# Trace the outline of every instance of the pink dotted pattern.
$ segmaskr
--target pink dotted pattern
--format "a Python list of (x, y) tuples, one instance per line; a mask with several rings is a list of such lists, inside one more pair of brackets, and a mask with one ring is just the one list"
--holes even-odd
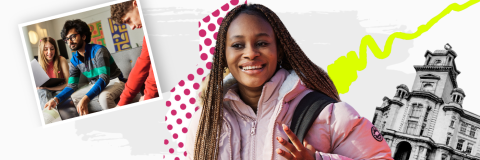
[(185, 76), (185, 79), (180, 81), (177, 86), (176, 86), (170, 90), (171, 94), (170, 98), (167, 100), (165, 105), (170, 108), (165, 117), (165, 121), (167, 124), (167, 129), (171, 134), (172, 138), (164, 140), (164, 143), (169, 149), (167, 154), (163, 156), (163, 159), (183, 160), (187, 155), (185, 148), (186, 133), (189, 131), (188, 126), (193, 115), (200, 107), (196, 105), (198, 93), (197, 92), (200, 87), (200, 83), (204, 80), (206, 74), (211, 70), (213, 55), (215, 51), (215, 45), (217, 38), (218, 30), (223, 18), (228, 12), (230, 10), (239, 5), (240, 5), (239, 0), (230, 0), (229, 2), (224, 4), (220, 8), (215, 10), (210, 14), (205, 17), (198, 22), (199, 29), (198, 34), (200, 38), (199, 51), (199, 57), (203, 62), (203, 64), (197, 66), (192, 72)]

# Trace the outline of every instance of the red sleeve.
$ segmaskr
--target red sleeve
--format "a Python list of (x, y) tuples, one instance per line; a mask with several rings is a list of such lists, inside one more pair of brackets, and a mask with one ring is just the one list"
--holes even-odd
[(117, 105), (122, 106), (131, 103), (132, 99), (139, 93), (142, 86), (142, 85), (145, 81), (149, 75), (149, 70), (151, 70), (151, 63), (148, 50), (145, 39), (145, 36), (143, 40), (141, 55), (137, 59), (137, 60), (135, 65), (131, 71), (124, 89), (120, 97), (120, 100)]
[(145, 82), (144, 99), (145, 100), (146, 100), (158, 97), (159, 95), (156, 84), (155, 77), (152, 68), (150, 64), (150, 68), (148, 77), (146, 81)]

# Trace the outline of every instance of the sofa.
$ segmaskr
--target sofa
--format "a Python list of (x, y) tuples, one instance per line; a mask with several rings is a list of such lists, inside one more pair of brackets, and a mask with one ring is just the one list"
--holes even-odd
[[(128, 77), (136, 62), (141, 53), (142, 46), (114, 53), (111, 53), (112, 56), (115, 62), (119, 68), (121, 70), (124, 77), (128, 82)], [(60, 115), (62, 119), (63, 120), (71, 118), (79, 116), (78, 115), (78, 114), (75, 107), (76, 105), (71, 100), (67, 100), (67, 101), (58, 106), (58, 108)], [(88, 81), (86, 77), (82, 74), (81, 75), (79, 81), (79, 88), (85, 87), (89, 82)], [(90, 101), (89, 106), (94, 105), (99, 106), (100, 104), (98, 100), (99, 99)], [(132, 100), (132, 103), (137, 102), (138, 102), (141, 96), (143, 96), (139, 92), (136, 97)], [(116, 100), (117, 104), (119, 100), (119, 98), (118, 97)]]

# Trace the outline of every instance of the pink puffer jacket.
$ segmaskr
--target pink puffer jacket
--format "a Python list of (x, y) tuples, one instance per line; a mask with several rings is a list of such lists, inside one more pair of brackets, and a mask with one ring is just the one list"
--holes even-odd
[[(297, 105), (304, 96), (313, 90), (308, 89), (294, 72), (289, 73), (287, 70), (281, 69), (264, 85), (262, 94), (258, 102), (257, 114), (247, 105), (242, 101), (237, 93), (238, 89), (236, 82), (231, 76), (226, 78), (224, 85), (224, 103), (222, 131), (220, 136), (219, 147), (219, 159), (223, 160), (238, 159), (258, 160), (275, 159), (285, 159), (277, 154), (275, 150), (279, 148), (287, 151), (275, 138), (279, 136), (284, 139), (288, 139), (282, 128), (282, 124), (290, 125), (294, 111)], [(346, 103), (340, 102), (333, 104), (329, 104), (320, 114), (307, 134), (305, 140), (316, 149), (316, 159), (392, 159), (390, 148), (371, 122), (361, 116), (350, 106)], [(201, 109), (194, 114), (191, 120), (187, 135), (186, 145), (187, 155), (187, 159), (193, 159), (195, 137), (201, 113)]]

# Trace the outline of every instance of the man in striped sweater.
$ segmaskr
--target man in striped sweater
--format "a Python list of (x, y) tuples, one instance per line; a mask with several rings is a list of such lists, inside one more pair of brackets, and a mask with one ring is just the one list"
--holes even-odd
[[(69, 63), (69, 70), (70, 74), (67, 87), (62, 92), (56, 96), (45, 105), (45, 108), (51, 109), (70, 97), (75, 104), (78, 112), (81, 115), (85, 115), (91, 112), (95, 112), (115, 107), (116, 106), (115, 99), (119, 97), (124, 88), (123, 77), (122, 73), (109, 52), (104, 46), (95, 44), (89, 44), (91, 40), (91, 32), (89, 26), (84, 22), (78, 19), (74, 20), (67, 20), (61, 33), (62, 38), (75, 53), (72, 56)], [(78, 84), (81, 73), (87, 78), (90, 83), (84, 87), (78, 89)], [(101, 106), (89, 105), (89, 101), (98, 101)]]

